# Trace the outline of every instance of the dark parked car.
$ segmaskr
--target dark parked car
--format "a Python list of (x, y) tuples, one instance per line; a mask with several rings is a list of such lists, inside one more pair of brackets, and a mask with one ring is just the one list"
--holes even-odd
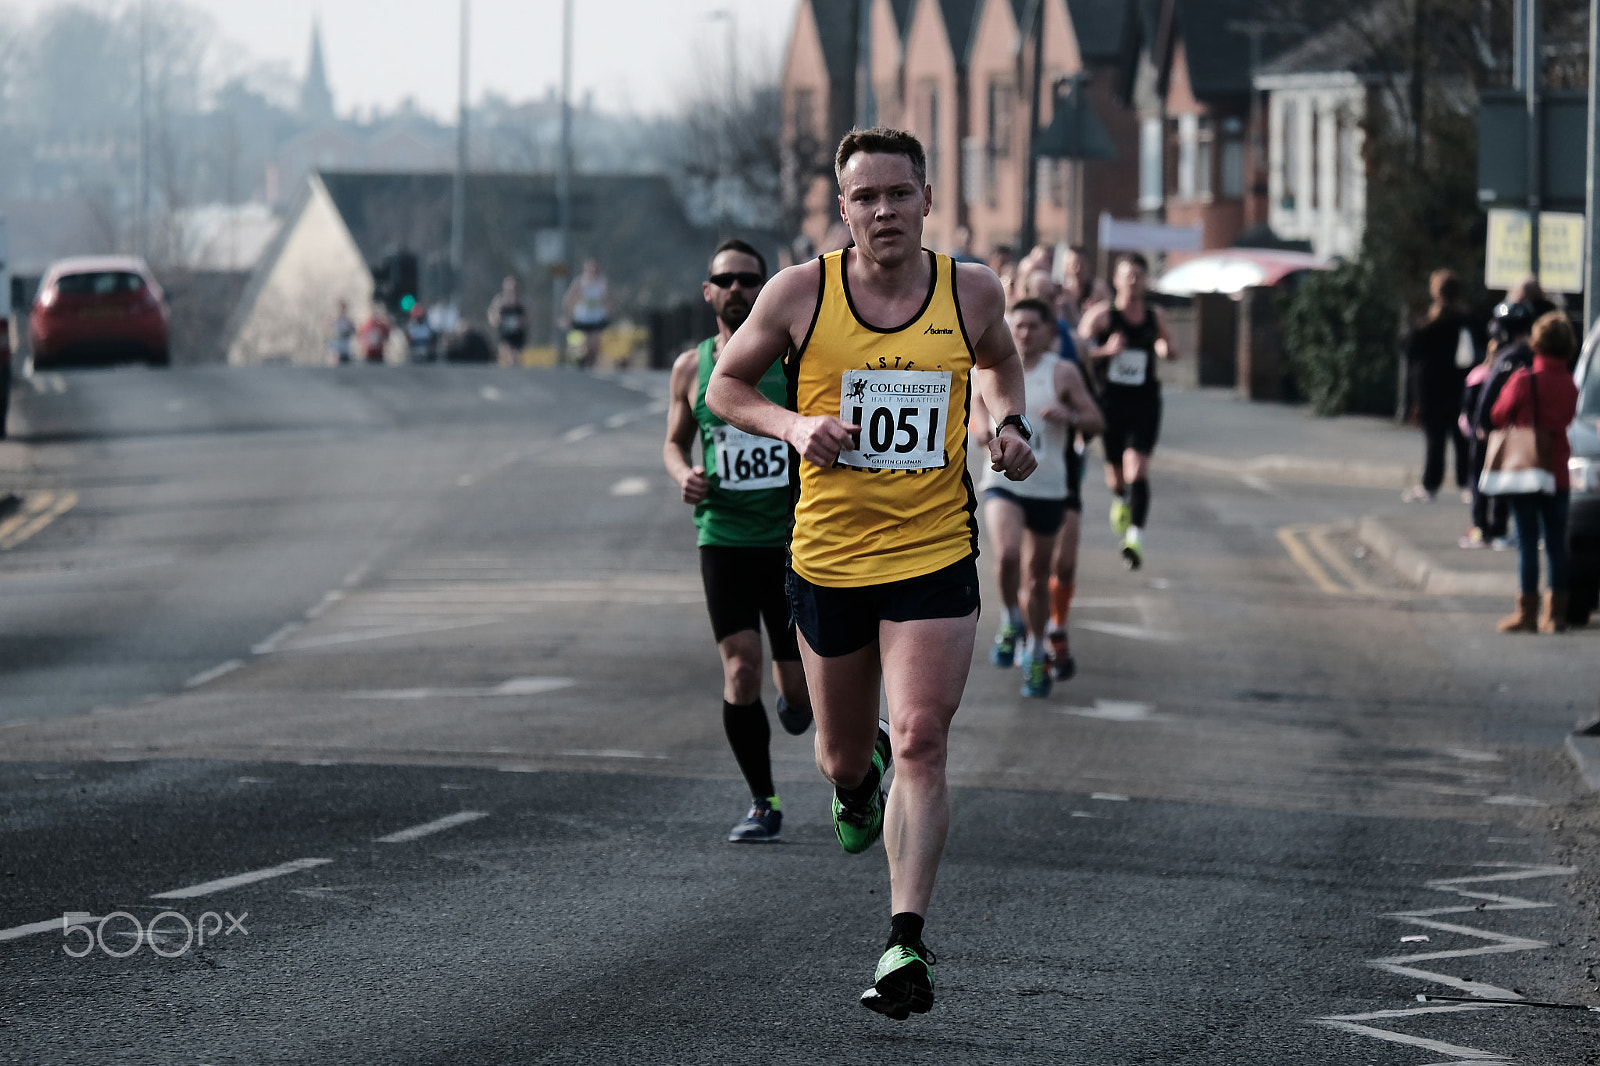
[(1568, 432), (1572, 453), (1570, 462), (1571, 490), (1569, 529), (1572, 563), (1572, 576), (1569, 605), (1569, 620), (1575, 624), (1587, 624), (1591, 614), (1600, 604), (1600, 321), (1585, 339), (1575, 376), (1579, 389), (1578, 412)]
[(138, 361), (154, 366), (168, 366), (168, 312), (161, 289), (141, 258), (122, 256), (64, 258), (51, 265), (42, 280), (28, 321), (34, 370)]

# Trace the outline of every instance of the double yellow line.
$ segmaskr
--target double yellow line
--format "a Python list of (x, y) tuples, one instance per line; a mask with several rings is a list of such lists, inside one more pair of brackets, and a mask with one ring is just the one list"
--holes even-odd
[(0, 551), (9, 550), (29, 539), (77, 504), (79, 498), (76, 492), (43, 491), (29, 494), (18, 511), (0, 523)]
[(1395, 598), (1404, 594), (1394, 590), (1381, 588), (1368, 581), (1331, 543), (1328, 536), (1336, 527), (1325, 525), (1296, 525), (1280, 528), (1275, 535), (1296, 565), (1325, 593), (1336, 596), (1363, 596), (1383, 598)]

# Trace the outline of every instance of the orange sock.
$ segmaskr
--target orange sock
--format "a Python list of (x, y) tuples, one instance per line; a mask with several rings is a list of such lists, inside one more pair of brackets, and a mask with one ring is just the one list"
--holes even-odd
[(1072, 599), (1075, 592), (1075, 583), (1062, 584), (1056, 576), (1052, 575), (1049, 582), (1050, 608), (1050, 628), (1055, 629), (1065, 629)]

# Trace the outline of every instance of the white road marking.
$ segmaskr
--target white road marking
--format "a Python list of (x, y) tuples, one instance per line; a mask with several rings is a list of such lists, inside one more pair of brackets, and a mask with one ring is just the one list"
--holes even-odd
[[(1455, 959), (1542, 949), (1549, 946), (1544, 942), (1453, 923), (1435, 921), (1435, 916), (1450, 914), (1481, 914), (1488, 911), (1548, 908), (1550, 904), (1465, 887), (1577, 873), (1576, 868), (1505, 863), (1479, 864), (1502, 872), (1428, 881), (1425, 887), (1458, 895), (1478, 903), (1390, 914), (1385, 916), (1428, 929), (1490, 941), (1484, 947), (1412, 954), (1369, 960), (1368, 964), (1386, 972), (1458, 989), (1466, 995), (1516, 1000), (1525, 998), (1513, 990), (1422, 969), (1410, 964), (1441, 959)], [(1312, 1019), (1315, 1024), (1344, 1030), (1374, 1039), (1416, 1047), (1456, 1057), (1454, 1061), (1430, 1066), (1509, 1066), (1509, 1055), (1430, 1040), (1358, 1023), (1383, 1019), (1396, 1019), (1447, 1011), (1423, 1007)], [(1498, 1004), (1462, 1004), (1466, 1010), (1490, 1009)]]
[(1120, 802), (1129, 802), (1130, 797), (1124, 794), (1104, 792), (1096, 792), (1091, 794), (1089, 798), (1093, 801)]
[(498, 402), (503, 398), (503, 394), (497, 387), (490, 385), (483, 385), (480, 390), (480, 394), (485, 401), (492, 402)]
[(285, 624), (263, 641), (252, 646), (251, 650), (254, 655), (266, 655), (276, 651), (281, 644), (296, 632), (305, 624), (297, 621)]
[(614, 749), (587, 750), (578, 749), (557, 752), (556, 754), (563, 757), (620, 759), (643, 760), (656, 760), (665, 761), (669, 757), (665, 755), (626, 750)]
[(586, 424), (575, 427), (560, 438), (563, 443), (576, 443), (596, 434), (596, 427), (591, 424)]
[(345, 592), (340, 589), (334, 589), (325, 594), (321, 601), (308, 610), (305, 615), (307, 620), (316, 620), (332, 606), (345, 598)]
[(1127, 722), (1151, 720), (1156, 716), (1152, 713), (1156, 710), (1154, 705), (1140, 702), (1097, 699), (1094, 707), (1064, 707), (1059, 709), (1064, 713), (1090, 718), (1112, 721)]
[(474, 474), (462, 474), (456, 478), (456, 485), (459, 487), (469, 487), (473, 485), (476, 479)]
[(1090, 620), (1074, 622), (1075, 627), (1126, 638), (1150, 642), (1169, 643), (1181, 642), (1184, 638), (1179, 634), (1173, 632), (1126, 624)]
[(1496, 753), (1478, 751), (1469, 749), (1452, 748), (1445, 750), (1444, 754), (1463, 760), (1478, 762), (1497, 762), (1502, 761), (1502, 757)]
[(381, 843), (404, 843), (489, 816), (487, 811), (461, 811), (423, 824), (403, 829), (375, 839)]
[(302, 638), (284, 650), (303, 651), (360, 642), (448, 631), (502, 622), (506, 618), (498, 616), (455, 619), (430, 623), (395, 626), (339, 632), (324, 636)]
[(1483, 803), (1487, 805), (1502, 806), (1530, 807), (1534, 808), (1547, 807), (1547, 803), (1534, 798), (1514, 795), (1495, 795), (1484, 799)]
[(604, 426), (609, 429), (616, 429), (624, 427), (637, 419), (639, 415), (632, 412), (626, 412), (607, 417), (604, 421)]
[(346, 699), (387, 700), (420, 700), (438, 698), (497, 698), (533, 696), (570, 687), (576, 683), (572, 678), (553, 678), (525, 677), (512, 679), (493, 687), (435, 688), (418, 688), (383, 690), (357, 690), (345, 694)]
[[(0, 941), (18, 939), (25, 936), (54, 931), (64, 931), (65, 918), (58, 917), (49, 920), (27, 924), (0, 930)], [(100, 921), (99, 916), (92, 916), (82, 913), (75, 913), (71, 917), (81, 924), (90, 924)]]
[(150, 899), (172, 899), (193, 898), (293, 873), (330, 863), (334, 860), (323, 858), (302, 858), (271, 867), (155, 894)]
[(184, 683), (183, 688), (187, 690), (203, 686), (245, 665), (243, 660), (237, 659), (231, 659), (193, 676)]
[(650, 483), (645, 477), (629, 477), (619, 480), (610, 487), (610, 494), (614, 496), (633, 496), (642, 495), (649, 491)]

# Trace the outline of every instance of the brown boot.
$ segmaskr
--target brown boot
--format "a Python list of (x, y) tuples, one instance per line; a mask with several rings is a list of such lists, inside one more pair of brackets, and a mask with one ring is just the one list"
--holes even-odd
[(1568, 629), (1568, 594), (1550, 592), (1545, 599), (1545, 609), (1538, 628), (1541, 633), (1562, 633)]
[(1498, 621), (1497, 630), (1502, 633), (1524, 632), (1531, 633), (1537, 632), (1537, 618), (1541, 598), (1536, 594), (1517, 596), (1515, 612)]

